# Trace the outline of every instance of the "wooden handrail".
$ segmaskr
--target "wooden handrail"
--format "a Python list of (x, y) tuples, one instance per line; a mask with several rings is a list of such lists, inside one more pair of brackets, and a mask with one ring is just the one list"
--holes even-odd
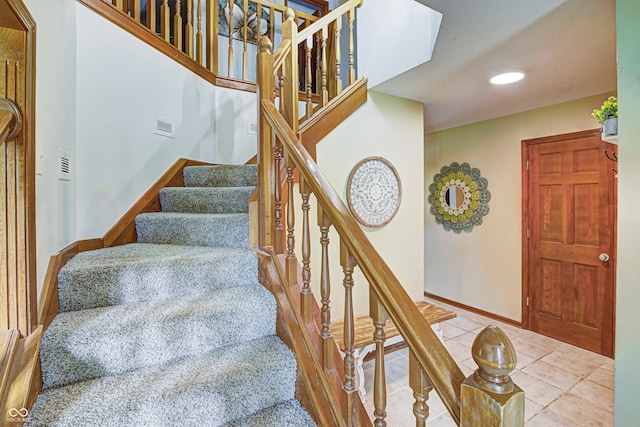
[(273, 65), (274, 71), (280, 69), (291, 49), (291, 40), (284, 40), (280, 45), (274, 54), (274, 63)]
[(417, 361), (428, 376), (450, 413), (459, 424), (460, 420), (460, 393), (461, 385), (465, 378), (461, 370), (422, 316), (411, 299), (384, 260), (374, 248), (345, 205), (309, 155), (272, 102), (263, 100), (260, 106), (266, 118), (280, 140), (290, 160), (295, 164), (304, 180), (310, 187), (323, 211), (342, 238), (379, 299), (410, 348), (415, 353)]
[[(251, 0), (252, 3), (260, 4), (260, 5), (275, 9), (284, 13), (289, 6), (287, 6), (266, 0)], [(313, 22), (318, 21), (319, 17), (311, 14), (300, 11), (295, 11), (297, 17)]]
[(323, 17), (322, 19), (315, 22), (309, 26), (301, 30), (298, 34), (299, 40), (301, 41), (321, 30), (329, 23), (334, 21), (339, 18), (350, 10), (361, 5), (364, 0), (349, 0)]

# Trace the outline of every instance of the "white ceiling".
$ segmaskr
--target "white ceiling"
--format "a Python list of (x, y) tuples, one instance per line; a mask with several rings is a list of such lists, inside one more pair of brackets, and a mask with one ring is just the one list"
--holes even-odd
[[(616, 85), (615, 0), (415, 0), (444, 14), (432, 60), (374, 87), (374, 90), (423, 102), (425, 106), (425, 132), (431, 132), (614, 90)], [(496, 86), (487, 82), (490, 76), (500, 71), (515, 68), (525, 69), (526, 79), (512, 85)]]

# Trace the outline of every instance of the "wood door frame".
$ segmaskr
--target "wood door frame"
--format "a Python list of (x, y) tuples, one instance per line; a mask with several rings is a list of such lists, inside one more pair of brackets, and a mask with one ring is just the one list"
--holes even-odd
[(25, 263), (25, 282), (17, 284), (14, 295), (25, 295), (24, 299), (15, 302), (22, 327), (20, 329), (21, 335), (26, 336), (33, 332), (37, 323), (37, 291), (35, 221), (36, 194), (35, 183), (35, 75), (36, 53), (36, 23), (22, 0), (4, 0), (8, 8), (19, 22), (25, 34), (24, 85), (25, 95), (22, 108), (23, 126), (21, 132), (25, 155), (24, 160), (25, 180), (17, 184), (25, 186), (24, 197), (18, 203), (24, 203), (25, 215), (25, 232), (23, 250), (16, 254), (17, 257), (24, 257)]
[[(530, 330), (530, 311), (527, 303), (527, 299), (530, 294), (529, 271), (529, 247), (527, 233), (530, 218), (529, 211), (529, 171), (527, 163), (529, 159), (529, 148), (535, 145), (596, 136), (600, 139), (601, 133), (601, 129), (594, 129), (525, 140), (521, 140), (522, 170), (522, 325), (523, 329)], [(613, 234), (612, 238), (613, 252), (612, 258), (613, 280), (614, 287), (616, 286), (615, 278), (617, 251), (617, 185), (614, 185), (612, 196), (614, 200), (611, 216), (613, 223)], [(616, 309), (615, 292), (614, 288), (613, 314), (614, 325), (613, 332), (615, 340), (615, 313)]]

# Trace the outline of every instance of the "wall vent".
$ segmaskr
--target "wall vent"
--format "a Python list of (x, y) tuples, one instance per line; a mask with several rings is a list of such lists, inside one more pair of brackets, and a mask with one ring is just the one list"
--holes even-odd
[(64, 181), (70, 181), (70, 176), (71, 172), (70, 165), (70, 157), (69, 152), (58, 148), (58, 179)]
[(174, 133), (173, 124), (169, 121), (165, 119), (159, 118), (153, 118), (153, 133), (159, 135), (167, 137), (172, 138), (174, 137)]
[(247, 126), (247, 133), (249, 134), (256, 135), (258, 131), (258, 127), (257, 123), (252, 121), (248, 121)]

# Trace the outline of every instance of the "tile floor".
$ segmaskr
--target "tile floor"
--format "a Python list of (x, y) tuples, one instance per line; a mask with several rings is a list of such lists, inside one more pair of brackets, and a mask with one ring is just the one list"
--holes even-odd
[[(457, 317), (441, 324), (445, 345), (467, 377), (477, 368), (471, 356), (470, 348), (475, 337), (486, 325), (493, 324), (499, 326), (511, 339), (518, 356), (517, 368), (512, 375), (513, 381), (525, 391), (525, 427), (602, 426), (613, 426), (613, 377), (614, 361), (604, 356), (525, 330), (437, 302), (433, 302), (457, 312)], [(412, 413), (413, 396), (408, 384), (408, 350), (404, 349), (385, 356), (387, 389), (387, 426), (392, 427), (415, 427), (415, 419)], [(436, 393), (431, 392), (429, 399), (430, 416), (427, 423), (429, 427), (456, 426)], [(364, 363), (366, 391), (365, 405), (373, 420), (373, 397), (372, 388), (374, 372), (374, 360)]]

